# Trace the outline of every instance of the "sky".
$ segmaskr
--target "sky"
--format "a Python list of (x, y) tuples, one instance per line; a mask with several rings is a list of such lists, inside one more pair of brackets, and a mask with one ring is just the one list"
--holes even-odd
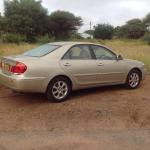
[[(90, 28), (90, 21), (92, 22), (92, 26), (93, 26), (99, 23), (108, 23), (113, 25), (114, 26), (123, 25), (127, 21), (134, 18), (139, 18), (141, 19), (147, 15), (150, 11), (150, 0), (42, 0), (42, 5), (48, 9), (49, 13), (50, 13), (57, 10), (62, 10), (69, 11), (73, 13), (77, 16), (81, 16), (84, 22), (83, 26), (80, 30), (81, 32)], [(3, 12), (3, 0), (0, 0), (0, 12)]]

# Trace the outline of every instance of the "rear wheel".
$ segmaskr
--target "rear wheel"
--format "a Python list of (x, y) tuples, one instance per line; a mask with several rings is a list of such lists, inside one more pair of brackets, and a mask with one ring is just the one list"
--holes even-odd
[(133, 71), (132, 69), (128, 75), (126, 83), (127, 88), (134, 89), (135, 89), (140, 85), (141, 79), (141, 75), (140, 71), (139, 71), (135, 69)]
[(71, 83), (67, 78), (63, 77), (58, 77), (54, 79), (50, 82), (50, 83), (47, 89), (46, 95), (48, 99), (54, 102), (62, 102), (66, 100), (70, 94), (71, 92)]

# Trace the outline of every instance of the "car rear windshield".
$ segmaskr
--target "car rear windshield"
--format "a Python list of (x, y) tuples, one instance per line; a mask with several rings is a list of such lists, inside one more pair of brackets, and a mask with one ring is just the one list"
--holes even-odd
[(60, 47), (61, 46), (55, 45), (46, 44), (39, 47), (35, 48), (34, 48), (22, 54), (25, 56), (36, 57), (41, 57), (46, 55), (50, 53)]

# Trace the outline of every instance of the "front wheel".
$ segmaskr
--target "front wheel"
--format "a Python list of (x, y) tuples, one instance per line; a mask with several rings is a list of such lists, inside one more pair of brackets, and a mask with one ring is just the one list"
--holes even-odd
[(46, 95), (48, 99), (58, 103), (58, 102), (62, 102), (66, 100), (70, 94), (71, 92), (71, 82), (66, 78), (62, 77), (58, 77), (58, 78), (53, 79), (50, 83), (47, 89)]
[(126, 83), (127, 88), (134, 89), (135, 89), (140, 85), (141, 79), (141, 73), (137, 70), (134, 70), (130, 71), (130, 73), (128, 75)]

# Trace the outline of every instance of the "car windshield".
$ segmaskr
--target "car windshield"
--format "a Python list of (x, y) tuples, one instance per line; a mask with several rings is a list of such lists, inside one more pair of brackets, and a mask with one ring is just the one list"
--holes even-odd
[(41, 57), (46, 55), (60, 47), (61, 46), (55, 45), (46, 44), (39, 47), (35, 48), (34, 48), (22, 54), (25, 56), (36, 57)]

